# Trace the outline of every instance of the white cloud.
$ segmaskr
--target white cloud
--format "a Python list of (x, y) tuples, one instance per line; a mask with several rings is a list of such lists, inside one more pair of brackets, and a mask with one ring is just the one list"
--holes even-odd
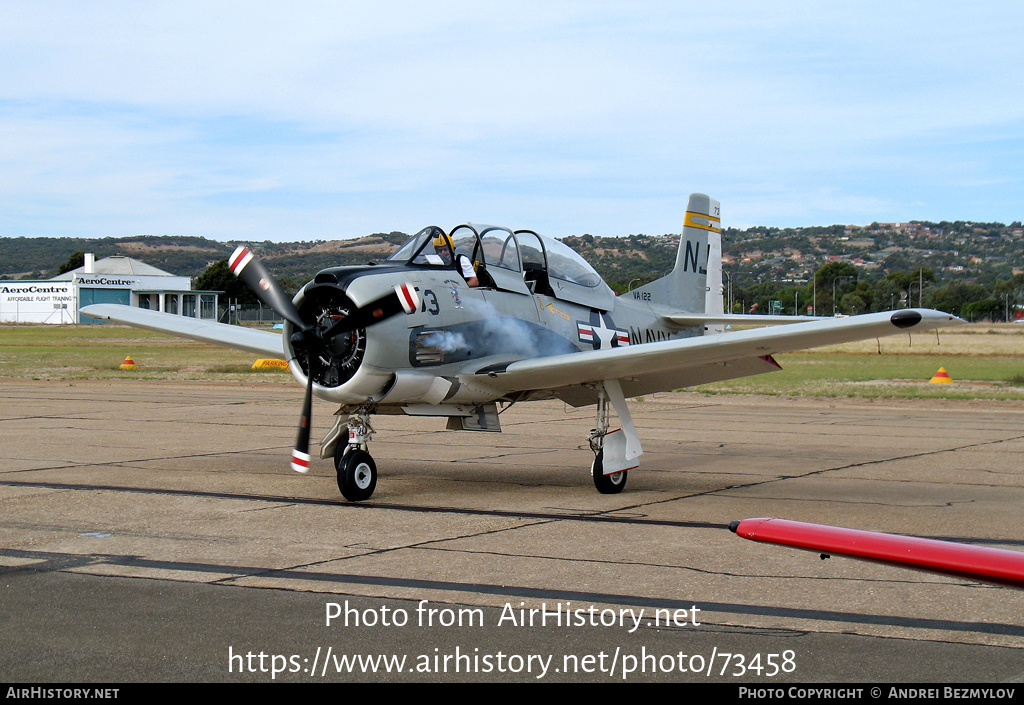
[(1021, 177), (1019, 136), (1024, 118), (1024, 52), (1017, 41), (1024, 21), (1012, 3), (980, 3), (969, 10), (949, 3), (859, 3), (855, 5), (743, 2), (699, 3), (449, 3), (170, 3), (6, 3), (0, 41), (0, 235), (168, 232), (254, 240), (344, 236), (474, 218), (534, 227), (558, 236), (578, 232), (617, 234), (676, 230), (690, 190), (711, 192), (748, 224), (788, 225), (917, 217), (933, 219), (956, 203), (968, 211), (956, 217), (1007, 221), (1019, 219)]

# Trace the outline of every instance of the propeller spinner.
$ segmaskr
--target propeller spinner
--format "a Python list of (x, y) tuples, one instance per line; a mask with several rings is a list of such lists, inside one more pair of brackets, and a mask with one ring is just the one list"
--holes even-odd
[(240, 246), (229, 257), (229, 267), (234, 275), (249, 287), (258, 299), (295, 326), (291, 341), (295, 351), (304, 349), (306, 353), (307, 384), (296, 442), (292, 453), (291, 468), (300, 473), (308, 473), (310, 458), (309, 452), (314, 366), (322, 355), (328, 359), (332, 355), (331, 342), (336, 336), (375, 324), (401, 312), (408, 314), (415, 312), (420, 306), (419, 296), (412, 285), (405, 283), (395, 286), (390, 293), (352, 311), (346, 316), (324, 329), (317, 324), (304, 321), (295, 305), (275, 278), (268, 272), (247, 247)]

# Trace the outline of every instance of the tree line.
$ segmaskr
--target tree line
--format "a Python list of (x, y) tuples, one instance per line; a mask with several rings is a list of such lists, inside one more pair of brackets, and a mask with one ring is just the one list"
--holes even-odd
[[(807, 281), (780, 281), (780, 273), (741, 267), (725, 267), (724, 276), (726, 307), (734, 313), (768, 313), (832, 315), (848, 315), (910, 307), (934, 308), (972, 320), (1000, 321), (1016, 318), (1024, 309), (1024, 273), (968, 277), (923, 266), (888, 267), (870, 271), (839, 260), (817, 268)], [(664, 275), (673, 267), (677, 243), (636, 234), (622, 238), (598, 238), (587, 235), (564, 238), (565, 242), (582, 254), (617, 293), (622, 293)], [(240, 303), (255, 303), (254, 296), (229, 273), (226, 259), (211, 260), (209, 248), (189, 255), (207, 258), (198, 268), (193, 258), (184, 258), (167, 246), (207, 244), (200, 238), (183, 239), (139, 238), (155, 248), (140, 257), (159, 267), (163, 258), (178, 256), (174, 273), (187, 274), (191, 262), (192, 273), (202, 271), (196, 281), (196, 289), (226, 292), (225, 299), (238, 299)], [(266, 265), (292, 294), (318, 269), (331, 265), (365, 263), (369, 255), (364, 252), (305, 252), (307, 243), (264, 243), (259, 249), (267, 251)], [(398, 232), (371, 236), (395, 248), (408, 236)], [(82, 265), (82, 250), (74, 252), (59, 269), (60, 273)], [(217, 243), (218, 248), (228, 249), (226, 243)]]
[(771, 281), (745, 283), (738, 277), (725, 277), (726, 305), (733, 313), (780, 313), (791, 315), (813, 313), (820, 316), (850, 315), (915, 307), (933, 308), (973, 321), (989, 320), (994, 321), (1014, 320), (1024, 311), (1024, 274), (1017, 274), (1008, 279), (996, 279), (994, 283), (987, 285), (959, 280), (939, 282), (933, 270), (922, 267), (909, 271), (893, 271), (872, 277), (847, 262), (832, 262), (819, 268), (810, 282), (793, 284)]

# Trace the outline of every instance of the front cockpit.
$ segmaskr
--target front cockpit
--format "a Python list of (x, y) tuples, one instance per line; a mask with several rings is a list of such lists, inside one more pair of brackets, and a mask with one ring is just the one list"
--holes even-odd
[(528, 230), (511, 231), (505, 227), (465, 223), (455, 228), (445, 238), (443, 229), (436, 226), (424, 228), (387, 259), (389, 263), (453, 270), (457, 256), (462, 255), (471, 261), (480, 282), (480, 286), (530, 295), (549, 296), (604, 310), (610, 309), (614, 300), (614, 294), (594, 269), (579, 255), (563, 243)]

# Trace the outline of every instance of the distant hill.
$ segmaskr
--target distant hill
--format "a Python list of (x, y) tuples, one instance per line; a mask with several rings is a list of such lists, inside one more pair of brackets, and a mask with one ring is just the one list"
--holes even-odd
[[(92, 252), (98, 259), (115, 255), (126, 255), (180, 276), (199, 276), (210, 264), (227, 257), (239, 243), (215, 241), (200, 237), (164, 236), (136, 236), (125, 238), (84, 239), (80, 238), (0, 238), (0, 277), (42, 279), (54, 277), (61, 266), (77, 251)], [(374, 234), (353, 240), (282, 243), (249, 243), (274, 274), (298, 279), (309, 278), (322, 268), (342, 264), (354, 264), (383, 259), (405, 242), (409, 236), (402, 233)]]
[[(1013, 224), (960, 222), (873, 223), (865, 227), (837, 225), (787, 229), (760, 227), (723, 231), (723, 269), (734, 284), (746, 287), (769, 282), (790, 286), (807, 282), (815, 271), (827, 263), (844, 262), (855, 268), (861, 280), (877, 280), (892, 272), (909, 272), (923, 268), (934, 271), (936, 284), (958, 281), (990, 286), (1024, 271), (1024, 229), (1019, 222)], [(49, 278), (77, 251), (90, 251), (100, 258), (118, 254), (130, 256), (180, 276), (199, 276), (210, 264), (227, 257), (238, 243), (183, 236), (140, 236), (124, 238), (0, 238), (0, 278)], [(663, 275), (672, 268), (678, 245), (678, 234), (650, 235), (635, 234), (624, 237), (569, 236), (563, 241), (584, 256), (614, 289), (621, 292)], [(353, 240), (249, 243), (274, 275), (301, 283), (325, 267), (383, 260), (409, 238), (404, 232), (378, 233)]]
[(120, 254), (135, 258), (179, 276), (194, 276), (201, 272), (211, 263), (228, 256), (232, 249), (230, 245), (200, 237), (154, 236), (137, 236), (128, 238), (105, 238), (99, 239), (34, 237), (0, 238), (0, 277), (37, 278), (45, 279), (56, 275), (60, 267), (77, 251), (93, 252), (99, 259)]

